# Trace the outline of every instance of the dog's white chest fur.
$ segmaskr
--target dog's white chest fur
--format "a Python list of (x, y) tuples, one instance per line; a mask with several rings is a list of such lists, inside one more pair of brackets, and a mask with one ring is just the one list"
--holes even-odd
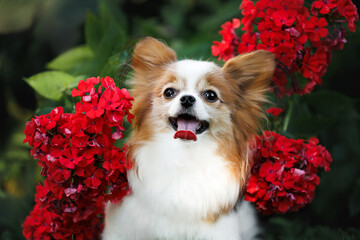
[(251, 238), (257, 232), (254, 214), (250, 208), (243, 204), (235, 211), (231, 211), (227, 214), (223, 215), (215, 222), (206, 221), (209, 214), (220, 213), (223, 209), (236, 203), (239, 193), (239, 184), (229, 170), (228, 163), (217, 154), (218, 148), (215, 142), (211, 142), (208, 138), (199, 138), (197, 142), (173, 139), (169, 134), (156, 134), (153, 141), (145, 144), (135, 153), (137, 169), (131, 170), (128, 175), (133, 194), (124, 198), (123, 202), (118, 205), (107, 204), (105, 227), (103, 238), (107, 240), (124, 239), (240, 239), (244, 232), (254, 228), (245, 234)]

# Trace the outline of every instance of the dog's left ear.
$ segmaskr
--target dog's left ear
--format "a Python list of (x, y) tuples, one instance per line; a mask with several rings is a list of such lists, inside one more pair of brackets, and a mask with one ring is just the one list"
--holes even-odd
[(142, 40), (136, 44), (133, 55), (132, 62), (132, 66), (135, 72), (135, 74), (147, 76), (145, 77), (150, 78), (152, 77), (148, 75), (152, 75), (158, 71), (165, 67), (169, 64), (175, 62), (177, 59), (176, 53), (171, 49), (167, 45), (160, 41), (150, 37), (147, 37)]
[(265, 117), (262, 108), (262, 104), (267, 101), (265, 96), (266, 92), (269, 88), (272, 77), (276, 66), (275, 61), (275, 56), (270, 52), (262, 50), (252, 52), (240, 55), (231, 59), (226, 62), (222, 69), (226, 80), (232, 82), (233, 90), (238, 97), (239, 98), (234, 99), (234, 108), (232, 111), (234, 123), (240, 125), (234, 130), (238, 131), (235, 135), (239, 138), (237, 142), (246, 142), (256, 133), (260, 126), (259, 118)]
[(250, 53), (242, 54), (227, 61), (223, 67), (223, 72), (225, 73), (225, 77), (235, 82), (238, 86), (240, 90), (240, 94), (242, 93), (246, 94), (259, 93), (264, 93), (268, 88), (276, 66), (275, 61), (275, 56), (271, 53), (267, 51), (263, 50), (258, 50)]

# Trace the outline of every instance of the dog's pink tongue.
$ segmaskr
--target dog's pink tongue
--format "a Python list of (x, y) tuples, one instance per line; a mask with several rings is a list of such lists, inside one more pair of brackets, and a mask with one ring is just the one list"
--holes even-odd
[(177, 122), (178, 127), (178, 131), (175, 133), (174, 138), (176, 139), (178, 138), (188, 140), (192, 140), (196, 141), (197, 139), (196, 133), (196, 129), (199, 123), (199, 121), (195, 120), (186, 120), (179, 118)]

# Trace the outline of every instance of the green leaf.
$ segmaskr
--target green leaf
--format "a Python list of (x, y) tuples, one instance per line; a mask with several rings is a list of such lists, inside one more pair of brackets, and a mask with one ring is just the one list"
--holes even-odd
[(119, 10), (111, 3), (105, 0), (99, 0), (99, 9), (100, 17), (97, 16), (89, 12), (87, 18), (85, 25), (85, 36), (87, 45), (94, 54), (85, 71), (80, 71), (72, 72), (73, 75), (80, 74), (100, 75), (104, 76), (117, 71), (113, 68), (114, 64), (110, 62), (112, 66), (108, 66), (110, 59), (110, 57), (122, 51), (121, 46), (124, 45), (124, 41), (126, 38), (126, 19), (123, 13)]
[(93, 14), (89, 12), (87, 15), (87, 17), (85, 25), (85, 31), (86, 43), (94, 53), (98, 48), (98, 46), (102, 38), (104, 30), (103, 31), (104, 27), (101, 20), (98, 17)]
[(60, 55), (49, 63), (47, 65), (48, 68), (55, 70), (59, 70), (61, 71), (73, 73), (76, 69), (84, 65), (85, 62), (89, 62), (94, 56), (93, 52), (91, 50), (88, 46), (80, 46), (71, 49), (67, 51)]
[(311, 114), (311, 112), (308, 105), (302, 103), (298, 97), (293, 97), (293, 103), (289, 107), (288, 113), (285, 118), (284, 128), (283, 130), (295, 135), (295, 136), (303, 138), (308, 138), (316, 135), (320, 130), (328, 127), (333, 124), (335, 120), (333, 118), (329, 118), (322, 115)]
[(360, 213), (360, 178), (359, 178), (356, 183), (355, 188), (352, 193), (349, 202), (349, 208), (351, 216), (354, 216)]
[[(232, 21), (230, 20), (234, 17), (238, 18), (240, 17), (239, 10), (240, 1), (229, 1), (226, 3), (221, 3), (216, 9), (216, 14), (206, 16), (206, 21), (199, 19), (194, 18), (192, 24), (197, 27), (200, 31), (204, 33), (209, 32), (218, 32), (220, 29), (220, 25), (227, 21)], [(216, 37), (218, 40), (220, 35), (216, 35)]]
[[(306, 86), (309, 81), (307, 78), (303, 77), (300, 73), (296, 73), (295, 76), (296, 79), (298, 83), (300, 89), (302, 89)], [(290, 81), (289, 82), (290, 84)]]
[(122, 11), (120, 11), (122, 10), (112, 3), (106, 0), (100, 0), (99, 3), (98, 10), (99, 8), (100, 17), (106, 25), (112, 22), (112, 21), (116, 21), (121, 27), (123, 32), (125, 33), (126, 32), (127, 22), (125, 15)]
[(161, 9), (161, 13), (166, 23), (171, 24), (169, 25), (174, 26), (174, 30), (176, 31), (181, 28), (181, 24), (185, 23), (184, 22), (185, 12), (184, 6), (183, 8), (182, 6), (178, 4), (176, 5), (168, 5)]
[(95, 53), (95, 57), (96, 65), (99, 71), (102, 76), (108, 75), (110, 75), (106, 72), (101, 71), (104, 67), (105, 64), (109, 64), (109, 61), (111, 61), (110, 57), (118, 52), (121, 48), (124, 42), (123, 36), (121, 32), (120, 26), (114, 21), (112, 21), (106, 28), (103, 36), (98, 46), (98, 48), (96, 52)]
[[(117, 86), (121, 87), (125, 87), (125, 82), (124, 82), (127, 75), (130, 70), (130, 56), (128, 52), (126, 51), (120, 51), (120, 52), (108, 58), (108, 61), (101, 70), (101, 72), (100, 76), (112, 76), (114, 79)], [(117, 81), (120, 80), (119, 82)]]
[(48, 114), (55, 108), (52, 107), (44, 107), (46, 108), (42, 108), (37, 111), (34, 115), (37, 116)]
[(346, 96), (341, 94), (337, 92), (326, 90), (315, 92), (304, 96), (305, 102), (309, 104), (310, 106), (315, 108), (318, 111), (328, 116), (341, 117), (342, 114), (348, 112), (355, 112), (354, 104), (353, 100), (352, 100)]
[(26, 78), (25, 81), (38, 93), (42, 96), (49, 99), (55, 100), (59, 100), (63, 95), (63, 93), (68, 87), (71, 84), (75, 81), (74, 77), (66, 73), (58, 71), (48, 71), (44, 72), (31, 76), (30, 78)]

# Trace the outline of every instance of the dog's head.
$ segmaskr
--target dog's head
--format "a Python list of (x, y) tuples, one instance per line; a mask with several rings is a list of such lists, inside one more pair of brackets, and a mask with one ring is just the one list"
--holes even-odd
[[(178, 61), (174, 51), (161, 42), (152, 38), (145, 38), (136, 45), (134, 52), (132, 63), (134, 71), (133, 94), (135, 99), (133, 112), (135, 116), (134, 129), (135, 140), (148, 140), (157, 133), (169, 133), (177, 140), (170, 137), (169, 141), (187, 141), (196, 140), (200, 142), (205, 138), (212, 138), (221, 143), (229, 154), (243, 154), (250, 138), (257, 130), (259, 117), (263, 116), (261, 105), (265, 100), (264, 94), (268, 88), (275, 66), (274, 56), (266, 51), (257, 51), (240, 55), (228, 60), (222, 68), (211, 62), (204, 61), (186, 60)], [(236, 156), (228, 156), (232, 158)]]

